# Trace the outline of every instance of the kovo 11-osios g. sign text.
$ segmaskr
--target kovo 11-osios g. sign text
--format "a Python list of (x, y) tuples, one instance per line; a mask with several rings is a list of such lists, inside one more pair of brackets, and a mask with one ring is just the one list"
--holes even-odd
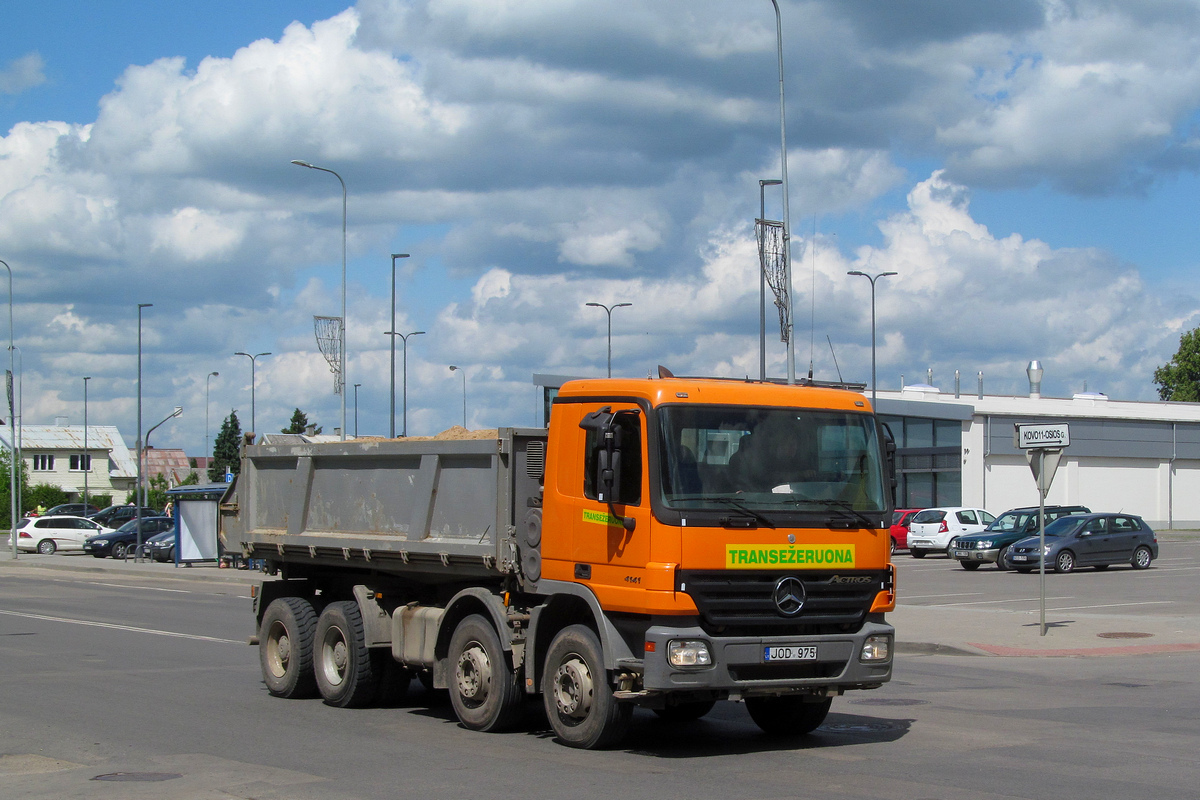
[(1015, 424), (1014, 446), (1021, 449), (1052, 448), (1064, 448), (1070, 445), (1069, 427), (1067, 423), (1061, 423), (1043, 424)]

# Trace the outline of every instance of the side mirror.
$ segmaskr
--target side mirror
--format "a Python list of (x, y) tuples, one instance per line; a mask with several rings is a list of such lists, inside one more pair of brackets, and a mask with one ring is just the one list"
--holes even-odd
[(597, 500), (607, 503), (611, 516), (620, 521), (625, 530), (633, 531), (636, 521), (631, 517), (624, 517), (616, 512), (615, 504), (623, 504), (625, 498), (621, 497), (622, 475), (622, 428), (615, 423), (616, 416), (608, 406), (584, 416), (580, 423), (582, 429), (595, 431), (600, 440), (600, 446), (596, 451)]

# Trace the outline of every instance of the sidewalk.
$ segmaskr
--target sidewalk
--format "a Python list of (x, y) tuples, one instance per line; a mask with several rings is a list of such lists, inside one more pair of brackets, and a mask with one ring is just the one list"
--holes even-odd
[[(905, 604), (902, 600), (887, 618), (897, 629), (896, 651), (901, 655), (944, 655), (1008, 657), (1066, 657), (1153, 654), (1200, 651), (1200, 620), (1190, 617), (1047, 612), (1047, 633), (1040, 636), (1039, 612)], [(44, 571), (166, 580), (209, 581), (249, 585), (274, 578), (256, 570), (221, 569), (215, 563), (198, 563), (189, 567), (167, 563), (123, 561), (70, 554), (51, 555), (21, 554), (15, 563), (9, 550), (0, 554), (0, 576)]]

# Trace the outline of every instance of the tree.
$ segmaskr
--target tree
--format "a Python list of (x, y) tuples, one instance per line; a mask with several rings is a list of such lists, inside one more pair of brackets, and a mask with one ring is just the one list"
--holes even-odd
[[(0, 520), (9, 520), (11, 505), (11, 482), (10, 478), (11, 452), (6, 448), (0, 447)], [(18, 462), (18, 495), (24, 501), (28, 500), (29, 487), (27, 469), (23, 459)], [(18, 514), (23, 514), (25, 508), (18, 509)], [(7, 527), (6, 523), (3, 527)]]
[(45, 483), (41, 483), (33, 486), (21, 496), (26, 509), (35, 509), (40, 506), (45, 509), (70, 501), (69, 494), (60, 487)]
[(213, 455), (213, 460), (208, 469), (208, 476), (211, 481), (218, 482), (223, 480), (227, 467), (235, 476), (240, 470), (240, 453), (241, 427), (235, 411), (231, 411), (230, 415), (226, 418), (214, 442)]
[[(302, 434), (306, 433), (309, 422), (307, 415), (298, 408), (296, 408), (290, 422), (289, 426), (281, 431), (281, 433), (294, 434)], [(316, 427), (314, 432), (319, 435), (322, 431), (322, 427)]]
[(1191, 402), (1200, 401), (1200, 327), (1181, 334), (1179, 349), (1169, 362), (1155, 370), (1153, 380), (1158, 387), (1160, 400), (1184, 401)]

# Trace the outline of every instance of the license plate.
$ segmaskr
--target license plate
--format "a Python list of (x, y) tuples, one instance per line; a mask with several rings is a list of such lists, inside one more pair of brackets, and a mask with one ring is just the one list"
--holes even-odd
[(768, 662), (775, 661), (804, 661), (817, 659), (817, 646), (792, 646), (769, 646), (764, 648), (764, 661)]
[(970, 557), (970, 552), (962, 550), (954, 550), (954, 556), (960, 558), (966, 558)]
[(1016, 561), (1028, 561), (1029, 557), (1025, 555), (1012, 555), (1009, 560)]

